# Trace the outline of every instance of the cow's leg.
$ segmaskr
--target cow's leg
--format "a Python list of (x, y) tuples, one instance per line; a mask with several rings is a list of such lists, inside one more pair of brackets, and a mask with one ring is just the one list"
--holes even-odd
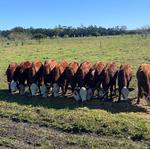
[(65, 83), (64, 91), (63, 95), (65, 95), (67, 91), (68, 87), (68, 82)]
[(130, 81), (127, 81), (127, 87), (129, 90), (129, 85)]
[(65, 94), (65, 86), (63, 85), (61, 86), (62, 92), (63, 97)]
[(127, 88), (129, 88), (129, 80), (127, 83)]
[(121, 98), (121, 89), (119, 87), (119, 93), (118, 102), (120, 102)]
[(112, 81), (111, 89), (110, 89), (112, 93), (112, 95), (116, 95), (116, 80), (114, 78)]
[(104, 97), (104, 101), (106, 99), (108, 99), (108, 92), (110, 91), (106, 90), (105, 92), (106, 92)]
[(29, 85), (29, 93), (31, 96), (31, 85)]
[(11, 93), (11, 91), (10, 82), (8, 85), (9, 92)]
[(38, 84), (39, 92), (40, 96), (41, 95), (41, 91), (40, 86), (42, 85)]
[(27, 80), (27, 84), (29, 92), (30, 95), (31, 93), (31, 92), (29, 80)]
[(77, 84), (73, 81), (71, 81), (70, 85), (71, 83), (71, 88), (72, 94), (74, 92), (76, 85)]
[(75, 86), (73, 85), (71, 85), (71, 89), (72, 93), (74, 92), (75, 88)]
[(142, 90), (140, 86), (138, 84), (138, 95), (137, 104), (141, 103), (140, 102), (140, 98), (142, 97)]
[(127, 81), (127, 87), (129, 90), (129, 85), (131, 81), (132, 77), (128, 80)]
[[(20, 82), (17, 87), (19, 91), (19, 96), (21, 94), (20, 89)], [(23, 85), (24, 85), (24, 84), (23, 83)]]
[(110, 98), (112, 98), (113, 92), (113, 85), (111, 85), (110, 88)]
[(59, 85), (61, 88), (63, 97), (65, 94), (65, 87), (66, 83), (63, 83)]
[(116, 95), (116, 83), (115, 81), (114, 88), (114, 95)]
[(52, 85), (51, 84), (50, 82), (49, 84), (47, 83), (44, 84), (46, 85), (48, 94), (49, 94), (51, 90), (50, 90)]

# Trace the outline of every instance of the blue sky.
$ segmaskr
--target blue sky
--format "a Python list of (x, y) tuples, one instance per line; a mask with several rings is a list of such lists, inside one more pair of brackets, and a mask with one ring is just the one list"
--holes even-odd
[(39, 28), (37, 27), (48, 28), (52, 28), (58, 25), (69, 26), (79, 26), (82, 24), (86, 26), (90, 25), (94, 25), (106, 27), (111, 27), (119, 25), (119, 26), (126, 25), (128, 29), (139, 28), (150, 24), (150, 0), (0, 0), (0, 30), (9, 29), (17, 26), (21, 26), (26, 28), (30, 27)]

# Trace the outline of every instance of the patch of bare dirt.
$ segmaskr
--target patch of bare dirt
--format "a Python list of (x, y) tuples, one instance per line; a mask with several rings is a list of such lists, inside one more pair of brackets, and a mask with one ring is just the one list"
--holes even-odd
[(49, 128), (41, 127), (38, 125), (34, 124), (24, 123), (20, 122), (18, 123), (6, 118), (1, 118), (0, 116), (0, 148), (3, 149), (7, 148), (7, 149), (11, 148), (12, 149), (21, 149), (25, 148), (26, 149), (39, 148), (43, 148), (47, 147), (49, 148), (53, 148), (57, 147), (58, 148), (62, 148), (66, 146), (67, 144), (67, 142), (63, 141), (61, 134), (61, 133)]

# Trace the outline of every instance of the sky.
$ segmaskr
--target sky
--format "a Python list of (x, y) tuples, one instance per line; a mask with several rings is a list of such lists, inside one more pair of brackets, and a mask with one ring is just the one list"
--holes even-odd
[(110, 27), (126, 25), (128, 29), (134, 29), (150, 25), (150, 0), (0, 0), (0, 30), (4, 30), (13, 28), (17, 26), (21, 26), (25, 28), (33, 27), (36, 28), (53, 28), (59, 25), (66, 26), (71, 26), (75, 27), (83, 25), (85, 26), (94, 25), (105, 27), (107, 28)]

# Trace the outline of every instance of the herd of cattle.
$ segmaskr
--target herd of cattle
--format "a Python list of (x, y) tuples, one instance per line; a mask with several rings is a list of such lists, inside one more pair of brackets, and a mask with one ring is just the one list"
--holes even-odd
[[(65, 95), (68, 89), (68, 86), (70, 86), (73, 96), (77, 101), (81, 100), (82, 101), (90, 100), (94, 94), (96, 89), (99, 97), (99, 98), (106, 99), (110, 94), (110, 98), (111, 97), (116, 94), (116, 85), (118, 82), (118, 86), (119, 96), (118, 101), (120, 101), (122, 96), (124, 100), (128, 99), (129, 89), (129, 84), (132, 78), (132, 69), (129, 64), (125, 64), (121, 65), (119, 69), (115, 63), (104, 63), (99, 61), (94, 64), (88, 61), (86, 61), (80, 64), (78, 62), (74, 61), (70, 63), (64, 60), (58, 63), (54, 60), (48, 60), (43, 63), (37, 60), (33, 62), (26, 61), (19, 64), (15, 63), (10, 63), (6, 71), (7, 79), (10, 93), (16, 92), (18, 89), (21, 96), (25, 93), (25, 87), (28, 86), (31, 95), (34, 96), (39, 92), (42, 97), (47, 97), (50, 91), (53, 97), (58, 97), (60, 94)], [(148, 104), (150, 104), (150, 64), (143, 64), (139, 66), (136, 76), (138, 81), (138, 98), (137, 103), (139, 103), (141, 98), (144, 96)]]

